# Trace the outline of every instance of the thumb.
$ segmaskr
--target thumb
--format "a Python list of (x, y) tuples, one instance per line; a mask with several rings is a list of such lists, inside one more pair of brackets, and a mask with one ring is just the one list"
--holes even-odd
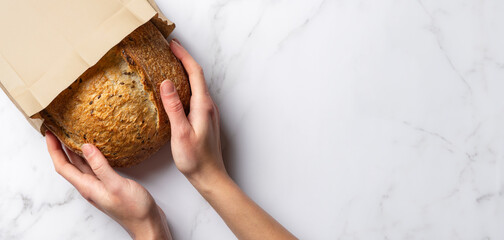
[(184, 111), (184, 109), (177, 92), (172, 82), (166, 79), (161, 85), (161, 97), (163, 104), (165, 110), (168, 116), (170, 122), (172, 134), (180, 134), (183, 130), (187, 130), (190, 125)]
[(107, 160), (101, 152), (94, 145), (90, 144), (83, 144), (81, 148), (84, 156), (92, 170), (98, 179), (102, 181), (107, 188), (116, 186), (122, 182), (123, 178), (115, 172), (109, 164)]

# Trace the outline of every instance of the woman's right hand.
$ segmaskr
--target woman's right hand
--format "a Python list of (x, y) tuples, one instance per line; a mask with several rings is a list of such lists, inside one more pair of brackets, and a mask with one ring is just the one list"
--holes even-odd
[(161, 84), (161, 96), (164, 106), (169, 118), (172, 131), (171, 140), (173, 158), (177, 167), (210, 204), (222, 218), (239, 239), (297, 239), (273, 218), (250, 199), (234, 182), (226, 172), (223, 162), (221, 148), (219, 118), (218, 110), (209, 94), (201, 68), (177, 40), (171, 40), (170, 46), (176, 57), (181, 60), (188, 74), (192, 92), (189, 114), (186, 118), (183, 107), (178, 95), (170, 81), (166, 81)]
[(222, 157), (220, 135), (219, 112), (208, 91), (202, 69), (199, 65), (181, 45), (176, 38), (170, 42), (170, 48), (178, 59), (180, 59), (188, 74), (192, 92), (189, 115), (186, 117), (183, 106), (175, 89), (173, 83), (166, 79), (161, 85), (161, 96), (165, 110), (169, 118), (171, 127), (171, 142), (173, 158), (178, 169), (194, 184), (205, 183), (215, 181), (217, 177), (227, 177)]

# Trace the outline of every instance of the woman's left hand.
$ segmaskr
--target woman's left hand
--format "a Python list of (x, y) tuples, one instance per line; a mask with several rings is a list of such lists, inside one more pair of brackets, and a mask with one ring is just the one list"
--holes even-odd
[(50, 132), (46, 132), (46, 139), (48, 150), (53, 161), (56, 172), (62, 176), (75, 187), (84, 198), (97, 208), (112, 218), (125, 228), (134, 239), (171, 239), (165, 216), (163, 212), (158, 206), (149, 192), (139, 184), (131, 179), (123, 178), (112, 169), (103, 155), (96, 147), (90, 144), (86, 144), (81, 147), (86, 160), (67, 149), (64, 151), (59, 140)]

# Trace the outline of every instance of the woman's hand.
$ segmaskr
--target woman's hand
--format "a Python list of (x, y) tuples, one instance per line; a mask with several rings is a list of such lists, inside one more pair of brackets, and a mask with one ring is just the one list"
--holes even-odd
[(84, 198), (97, 208), (112, 218), (125, 228), (134, 239), (172, 239), (166, 222), (166, 218), (162, 210), (158, 207), (153, 198), (146, 189), (136, 182), (118, 175), (110, 166), (105, 158), (97, 148), (89, 143), (82, 146), (82, 150), (85, 157), (86, 161), (79, 156), (67, 149), (64, 151), (59, 140), (50, 132), (46, 132), (46, 140), (48, 149), (54, 164), (55, 170), (75, 187)]
[(182, 62), (188, 74), (192, 92), (190, 103), (190, 114), (186, 117), (181, 101), (173, 84), (167, 80), (161, 84), (161, 97), (171, 125), (171, 142), (173, 158), (178, 169), (194, 184), (215, 181), (217, 177), (228, 177), (223, 162), (221, 150), (220, 131), (219, 116), (218, 109), (211, 98), (206, 85), (202, 69), (198, 64), (180, 44), (176, 39), (170, 41), (170, 46), (173, 52)]
[(240, 189), (228, 175), (224, 167), (221, 150), (219, 116), (218, 109), (210, 97), (201, 68), (177, 40), (171, 40), (170, 46), (175, 55), (181, 60), (189, 76), (192, 93), (190, 105), (190, 114), (186, 117), (178, 95), (170, 81), (165, 81), (161, 86), (161, 97), (170, 121), (172, 131), (171, 142), (174, 161), (177, 167), (218, 213), (239, 239), (296, 239), (294, 236), (256, 204)]

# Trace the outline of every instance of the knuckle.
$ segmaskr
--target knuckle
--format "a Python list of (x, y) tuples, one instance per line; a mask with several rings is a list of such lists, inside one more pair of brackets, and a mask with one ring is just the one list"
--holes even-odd
[(192, 68), (191, 74), (194, 75), (204, 75), (204, 72), (202, 68), (199, 64), (195, 63), (193, 67)]
[(215, 112), (214, 105), (212, 101), (210, 100), (206, 100), (203, 105), (202, 107), (205, 112), (206, 113), (210, 115), (213, 115)]
[(178, 112), (183, 110), (183, 106), (180, 100), (176, 99), (175, 99), (171, 101), (167, 104), (168, 111), (173, 112)]
[(79, 190), (79, 192), (83, 198), (87, 200), (87, 201), (91, 201), (90, 191), (86, 189), (82, 190)]
[(55, 166), (55, 170), (59, 175), (63, 176), (65, 172), (65, 168), (64, 164), (63, 166), (61, 165), (57, 165), (59, 166)]
[(106, 202), (104, 206), (107, 209), (112, 209), (117, 208), (118, 205), (123, 205), (124, 203), (123, 198), (120, 196), (115, 195), (111, 195), (109, 201)]
[(199, 75), (204, 76), (204, 71), (202, 67), (198, 65), (197, 72)]
[(91, 169), (92, 167), (93, 172), (97, 173), (101, 173), (102, 172), (104, 168), (104, 164), (102, 163), (94, 163), (96, 164), (92, 164)]
[(84, 160), (85, 158), (87, 162), (88, 160), (88, 163), (90, 163), (94, 160), (96, 156), (96, 152), (94, 151), (90, 153), (87, 154), (89, 155), (85, 155), (83, 152)]
[(55, 172), (59, 174), (60, 176), (61, 174), (61, 167), (60, 167), (56, 165), (55, 167), (54, 165), (54, 168)]
[(214, 116), (216, 113), (214, 108), (213, 107), (214, 106), (209, 107), (207, 110), (207, 114), (211, 116)]
[(119, 183), (115, 183), (110, 186), (110, 190), (109, 190), (112, 195), (120, 195), (122, 191), (122, 189), (123, 189), (121, 184)]
[(185, 140), (190, 138), (191, 131), (182, 125), (180, 125), (180, 127), (176, 130), (178, 131), (174, 131), (173, 135), (178, 139), (181, 140)]

